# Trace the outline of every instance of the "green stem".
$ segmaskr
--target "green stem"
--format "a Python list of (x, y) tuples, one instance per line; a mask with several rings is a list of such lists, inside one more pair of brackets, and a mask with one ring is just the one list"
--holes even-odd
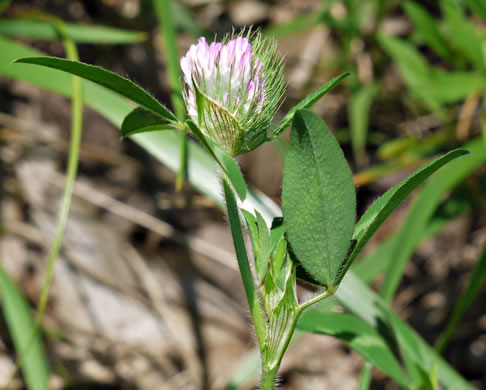
[(225, 178), (223, 179), (224, 193), (227, 207), (228, 217), (230, 225), (237, 259), (244, 287), (254, 324), (258, 342), (261, 350), (264, 346), (266, 330), (266, 325), (260, 302), (249, 263), (242, 231), (237, 203), (233, 190)]
[(263, 368), (262, 371), (260, 390), (274, 390), (276, 382), (277, 374), (279, 367), (278, 365), (276, 368), (270, 369)]
[[(69, 149), (68, 162), (64, 190), (58, 215), (56, 230), (53, 244), (50, 251), (47, 263), (46, 274), (43, 283), (36, 314), (34, 321), (34, 327), (23, 350), (19, 353), (14, 370), (10, 373), (6, 389), (25, 359), (39, 333), (40, 325), (42, 319), (47, 305), (51, 283), (53, 278), (55, 265), (59, 255), (68, 218), (78, 165), (82, 134), (83, 104), (81, 79), (76, 76), (72, 76), (72, 104), (71, 137)], [(64, 23), (60, 20), (54, 17), (47, 15), (40, 15), (39, 19), (45, 19), (53, 24), (53, 25), (59, 32), (62, 39), (67, 58), (74, 61), (79, 61), (78, 51), (74, 42), (68, 35)]]
[(298, 319), (301, 313), (306, 309), (312, 305), (326, 298), (330, 297), (334, 295), (336, 290), (332, 289), (328, 289), (321, 293), (306, 301), (299, 305), (298, 313), (297, 315), (297, 319)]
[[(153, 4), (160, 28), (166, 62), (169, 83), (171, 92), (170, 95), (173, 108), (176, 116), (179, 121), (184, 121), (185, 117), (185, 107), (182, 95), (180, 80), (180, 71), (179, 60), (180, 56), (177, 48), (176, 31), (174, 23), (174, 18), (171, 5), (170, 0), (153, 0)], [(184, 181), (188, 176), (188, 136), (184, 133), (180, 135), (180, 164), (176, 180), (176, 189), (181, 190)]]

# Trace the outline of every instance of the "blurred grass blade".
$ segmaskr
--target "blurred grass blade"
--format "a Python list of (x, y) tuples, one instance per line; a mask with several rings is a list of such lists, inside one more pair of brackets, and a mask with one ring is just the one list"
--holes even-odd
[(467, 18), (463, 9), (456, 0), (441, 0), (439, 3), (446, 22), (448, 37), (455, 49), (467, 59), (478, 69), (484, 69), (485, 65), (483, 45), (483, 41), (480, 37), (474, 26)]
[[(341, 286), (336, 295), (337, 300), (348, 310), (370, 325), (376, 330), (385, 338), (389, 337), (391, 332), (392, 338), (397, 338), (398, 334), (406, 332), (406, 336), (416, 344), (420, 349), (420, 354), (417, 350), (412, 356), (416, 363), (423, 366), (425, 370), (432, 370), (432, 366), (435, 367), (438, 377), (439, 382), (444, 388), (449, 389), (474, 390), (475, 389), (446, 362), (412, 329), (387, 307), (387, 303), (377, 295), (367, 286), (352, 272), (348, 272), (347, 276)], [(400, 344), (400, 348), (407, 347), (406, 342), (404, 345)], [(391, 320), (393, 320), (393, 324), (389, 325)], [(400, 338), (396, 341), (400, 342)]]
[(252, 351), (248, 352), (238, 364), (238, 369), (232, 376), (226, 385), (223, 390), (235, 390), (239, 389), (246, 384), (255, 377), (258, 371), (260, 364), (260, 354), (257, 348), (254, 348)]
[[(175, 114), (179, 121), (184, 121), (185, 117), (185, 106), (182, 95), (181, 84), (181, 75), (179, 61), (180, 57), (177, 46), (177, 40), (171, 0), (153, 0), (153, 4), (160, 28), (166, 62), (167, 70), (169, 81), (171, 101)], [(185, 133), (180, 133), (180, 168), (177, 173), (176, 184), (176, 188), (180, 190), (188, 175), (187, 166), (188, 139)]]
[(331, 312), (325, 313), (314, 311), (306, 311), (302, 316), (298, 323), (299, 329), (309, 332), (330, 335), (335, 337), (348, 344), (351, 348), (357, 352), (368, 362), (385, 373), (403, 386), (407, 387), (408, 382), (392, 352), (379, 334), (371, 327), (363, 321), (355, 317), (348, 314)]
[(344, 79), (349, 76), (349, 73), (343, 73), (328, 82), (317, 90), (312, 93), (302, 100), (287, 113), (277, 128), (274, 130), (273, 135), (274, 138), (281, 134), (285, 130), (289, 127), (292, 121), (295, 114), (298, 110), (303, 109), (310, 108), (326, 94)]
[[(40, 328), (40, 324), (47, 306), (50, 288), (54, 273), (55, 265), (61, 248), (65, 230), (67, 223), (78, 166), (82, 135), (83, 105), (82, 83), (79, 77), (71, 76), (72, 96), (71, 132), (65, 183), (61, 202), (58, 213), (55, 233), (53, 242), (49, 252), (45, 274), (34, 323), (34, 327), (24, 347), (18, 355), (16, 362), (16, 366), (10, 375), (9, 380), (13, 378), (20, 367), (28, 356), (31, 348), (34, 344)], [(52, 18), (52, 24), (57, 30), (62, 39), (66, 55), (70, 60), (77, 61), (79, 60), (76, 44), (66, 36), (66, 29), (64, 23), (60, 20), (56, 18)]]
[(464, 149), (468, 150), (471, 154), (466, 158), (462, 158), (451, 162), (433, 177), (424, 187), (410, 208), (406, 219), (400, 231), (400, 238), (397, 239), (397, 243), (390, 255), (394, 260), (388, 267), (380, 295), (387, 301), (391, 300), (398, 286), (403, 274), (405, 267), (421, 237), (423, 237), (427, 224), (440, 202), (445, 192), (451, 189), (486, 161), (486, 154), (482, 140), (475, 140), (466, 145)]
[(398, 343), (401, 355), (413, 384), (413, 389), (428, 389), (428, 385), (430, 381), (426, 372), (433, 372), (435, 366), (432, 360), (428, 355), (423, 344), (419, 342), (412, 331), (395, 315), (388, 313), (388, 319), (395, 338)]
[(359, 386), (358, 390), (369, 390), (370, 388), (371, 381), (372, 377), (372, 365), (369, 363), (365, 361), (363, 365), (362, 370), (360, 375), (360, 379)]
[(439, 68), (432, 68), (430, 75), (430, 82), (428, 86), (428, 92), (434, 100), (442, 104), (462, 103), (471, 93), (479, 89), (486, 83), (486, 79), (482, 73), (471, 71), (445, 71)]
[(424, 42), (441, 57), (447, 60), (452, 56), (449, 49), (439, 30), (439, 22), (432, 17), (422, 6), (414, 1), (406, 1), (403, 7), (406, 13), (413, 23), (415, 28), (419, 33)]
[[(84, 25), (72, 24), (66, 23), (66, 33), (69, 38), (78, 43), (103, 44), (125, 44), (141, 42), (147, 39), (148, 35), (146, 32), (132, 31), (100, 25)], [(14, 37), (22, 37), (43, 40), (56, 40), (61, 38), (58, 32), (53, 24), (46, 21), (41, 21), (24, 18), (19, 19), (0, 19), (0, 33)]]
[(200, 25), (190, 7), (190, 6), (180, 1), (171, 1), (172, 14), (173, 16), (175, 25), (176, 25), (183, 30), (188, 32), (196, 38), (201, 37), (205, 37), (209, 39), (213, 37), (211, 33)]
[(149, 110), (171, 121), (176, 121), (174, 115), (169, 111), (158, 101), (135, 83), (112, 72), (99, 67), (75, 61), (53, 57), (30, 57), (16, 60), (14, 63), (32, 64), (60, 70), (86, 79), (120, 94)]
[[(393, 260), (392, 253), (396, 245), (398, 245), (397, 241), (399, 238), (399, 233), (394, 233), (383, 242), (371, 253), (353, 264), (352, 270), (366, 283), (371, 283), (380, 274), (384, 272)], [(450, 222), (457, 216), (471, 209), (471, 205), (469, 201), (459, 201), (453, 198), (448, 200), (441, 205), (441, 208), (448, 209), (447, 214), (436, 213), (429, 221), (422, 235), (415, 244), (415, 248), (421, 243), (436, 235)]]
[[(458, 149), (436, 159), (420, 168), (389, 190), (371, 205), (360, 219), (354, 230), (353, 239), (358, 241), (348, 260), (342, 274), (349, 268), (357, 256), (371, 237), (385, 220), (406, 197), (435, 172), (444, 165), (455, 159), (468, 153), (467, 151)], [(342, 278), (342, 276), (338, 281), (338, 285)]]
[(452, 315), (449, 320), (445, 329), (436, 342), (435, 347), (440, 353), (444, 352), (453, 335), (456, 328), (466, 310), (467, 310), (482, 287), (486, 278), (486, 246), (480, 258), (476, 263), (466, 287), (461, 296), (457, 301)]
[(121, 126), (121, 130), (122, 138), (126, 138), (135, 134), (152, 131), (171, 130), (175, 129), (168, 120), (162, 117), (140, 107), (138, 107), (132, 111), (125, 117)]
[(365, 156), (366, 140), (367, 142), (368, 124), (371, 105), (378, 92), (378, 87), (374, 84), (370, 84), (365, 86), (364, 86), (352, 95), (349, 105), (349, 109), (348, 113), (351, 130), (351, 141), (355, 158), (358, 163), (362, 163)]
[[(28, 304), (18, 290), (13, 282), (0, 265), (0, 290), (3, 314), (18, 355), (29, 345), (30, 336), (34, 331), (34, 323), (31, 317)], [(39, 335), (37, 335), (34, 340), (27, 355), (23, 361), (22, 368), (25, 381), (29, 390), (48, 390), (48, 361), (41, 345)]]
[(214, 158), (218, 163), (230, 181), (237, 193), (240, 199), (244, 201), (247, 195), (247, 186), (237, 162), (217, 145), (210, 138), (205, 136), (199, 128), (191, 121), (187, 121), (187, 124), (193, 133), (201, 142), (201, 143)]
[(309, 30), (315, 27), (318, 23), (318, 14), (311, 14), (309, 15), (299, 15), (295, 17), (290, 21), (285, 23), (271, 25), (264, 30), (264, 34), (273, 36), (277, 38), (283, 38), (295, 34), (301, 33)]
[(378, 42), (382, 47), (397, 63), (401, 74), (411, 91), (414, 95), (425, 102), (434, 112), (441, 112), (441, 107), (436, 98), (429, 91), (431, 67), (421, 53), (413, 46), (409, 42), (396, 38), (388, 36), (378, 36)]

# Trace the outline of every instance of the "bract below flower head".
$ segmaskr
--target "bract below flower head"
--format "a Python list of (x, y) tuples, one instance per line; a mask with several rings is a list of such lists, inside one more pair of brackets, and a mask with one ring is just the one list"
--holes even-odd
[(248, 30), (236, 36), (226, 36), (222, 42), (215, 42), (208, 44), (205, 38), (199, 38), (198, 43), (191, 46), (186, 55), (180, 61), (185, 83), (184, 96), (189, 116), (198, 123), (204, 133), (231, 155), (236, 155), (253, 150), (267, 139), (267, 133), (286, 87), (283, 77), (283, 60), (277, 52), (275, 41), (264, 37), (259, 33)]

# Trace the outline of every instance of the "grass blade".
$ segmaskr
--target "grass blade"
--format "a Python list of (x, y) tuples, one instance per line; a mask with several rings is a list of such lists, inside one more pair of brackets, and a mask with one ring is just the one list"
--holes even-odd
[[(81, 79), (73, 75), (71, 84), (72, 86), (72, 101), (71, 134), (65, 184), (57, 219), (56, 229), (53, 243), (49, 253), (45, 277), (43, 283), (34, 323), (34, 327), (25, 346), (20, 352), (17, 359), (16, 366), (10, 376), (10, 380), (16, 374), (17, 370), (28, 357), (39, 331), (41, 322), (47, 305), (51, 283), (54, 273), (54, 269), (61, 247), (68, 218), (79, 160), (79, 156), (82, 136), (83, 104), (83, 99)], [(58, 29), (60, 35), (63, 36), (63, 43), (67, 57), (75, 61), (79, 61), (78, 52), (75, 43), (66, 37), (66, 30), (62, 21), (53, 18), (52, 25)]]
[(450, 51), (439, 30), (438, 21), (433, 18), (421, 5), (413, 1), (406, 1), (404, 5), (404, 9), (407, 15), (412, 21), (416, 30), (420, 32), (422, 38), (430, 47), (433, 50), (440, 56), (446, 60), (450, 59), (451, 55)]
[(106, 70), (100, 67), (70, 60), (53, 57), (32, 57), (15, 60), (13, 63), (34, 64), (67, 72), (93, 82), (111, 90), (131, 100), (145, 108), (171, 121), (177, 121), (172, 113), (165, 108), (162, 104), (140, 87), (131, 81), (118, 75), (118, 74)]
[(468, 157), (451, 162), (440, 172), (439, 172), (428, 182), (410, 208), (406, 221), (400, 231), (400, 238), (397, 239), (397, 244), (392, 253), (393, 263), (388, 268), (382, 288), (381, 295), (386, 301), (390, 301), (394, 294), (402, 277), (404, 269), (415, 248), (416, 244), (424, 234), (427, 224), (440, 202), (444, 193), (452, 188), (469, 175), (479, 166), (486, 161), (486, 154), (481, 140), (476, 140), (463, 147), (471, 153)]
[(367, 361), (388, 375), (403, 386), (407, 386), (407, 380), (404, 375), (399, 364), (395, 358), (392, 352), (379, 334), (371, 327), (363, 321), (354, 316), (348, 314), (331, 312), (323, 313), (315, 311), (306, 311), (302, 316), (298, 323), (299, 329), (309, 332), (330, 335), (339, 339), (347, 344), (361, 355)]
[(375, 84), (371, 84), (364, 86), (352, 95), (349, 105), (349, 109), (348, 113), (351, 130), (351, 138), (354, 156), (357, 162), (361, 163), (365, 156), (365, 152), (368, 129), (368, 122), (371, 105), (379, 90)]
[[(27, 346), (30, 342), (30, 338), (34, 331), (35, 326), (31, 317), (28, 304), (18, 290), (14, 283), (9, 277), (2, 267), (0, 267), (0, 294), (2, 301), (2, 310), (17, 353), (20, 354)], [(38, 333), (31, 344), (29, 354), (25, 358), (22, 365), (22, 369), (25, 381), (29, 390), (48, 390), (48, 360), (41, 345)]]
[[(343, 276), (348, 267), (349, 268), (357, 256), (371, 237), (385, 220), (406, 197), (435, 172), (444, 165), (455, 159), (468, 153), (467, 151), (458, 149), (436, 159), (416, 171), (390, 189), (381, 197), (376, 201), (372, 205), (361, 218), (354, 231), (353, 238), (357, 243), (348, 260), (342, 273)], [(338, 283), (343, 279), (341, 275)]]
[[(148, 35), (146, 32), (133, 31), (98, 25), (84, 25), (72, 24), (66, 23), (66, 36), (77, 43), (102, 44), (125, 44), (141, 42), (147, 39)], [(53, 24), (46, 21), (41, 21), (24, 18), (20, 19), (0, 19), (0, 34), (3, 34), (15, 37), (23, 37), (44, 40), (56, 40), (61, 38), (57, 30)]]
[(455, 330), (463, 315), (471, 304), (483, 285), (486, 278), (486, 247), (481, 256), (477, 262), (473, 270), (470, 278), (461, 296), (458, 300), (454, 308), (453, 313), (449, 320), (445, 329), (438, 339), (435, 345), (436, 350), (440, 352), (440, 353), (444, 351), (452, 337)]
[[(376, 294), (362, 281), (352, 272), (349, 272), (335, 297), (346, 309), (370, 325), (384, 337), (387, 333), (392, 335), (406, 332), (409, 339), (420, 348), (420, 352), (413, 354), (415, 362), (431, 372), (433, 366), (437, 373), (439, 382), (444, 388), (449, 389), (474, 390), (475, 389), (446, 362), (412, 329), (406, 324), (394, 313), (388, 307), (386, 302)], [(389, 325), (391, 320), (393, 320), (393, 324)], [(399, 345), (402, 347), (408, 347), (405, 345)]]

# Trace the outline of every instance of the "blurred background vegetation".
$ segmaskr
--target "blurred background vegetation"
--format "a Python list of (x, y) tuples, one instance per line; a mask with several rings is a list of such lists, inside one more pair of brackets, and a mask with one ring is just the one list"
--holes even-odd
[[(288, 92), (279, 114), (279, 120), (296, 102), (345, 70), (352, 75), (314, 106), (341, 143), (355, 176), (359, 215), (383, 192), (435, 155), (466, 145), (476, 157), (464, 170), (444, 172), (393, 214), (354, 267), (357, 274), (390, 302), (393, 310), (441, 353), (449, 363), (475, 387), (486, 390), (486, 318), (484, 280), (486, 273), (486, 256), (482, 255), (486, 241), (486, 116), (484, 95), (486, 83), (486, 0), (397, 1), (393, 0), (245, 0), (241, 1), (191, 0), (170, 2), (172, 15), (164, 23), (160, 2), (133, 0), (35, 0), (31, 1), (0, 1), (0, 274), (3, 316), (0, 325), (0, 382), (6, 380), (15, 363), (16, 353), (32, 326), (30, 314), (38, 302), (64, 184), (70, 134), (71, 104), (63, 95), (70, 95), (70, 78), (46, 76), (39, 68), (9, 64), (14, 59), (38, 54), (33, 49), (55, 56), (66, 57), (64, 41), (52, 22), (61, 23), (76, 46), (82, 62), (99, 65), (132, 79), (177, 112), (177, 99), (171, 99), (177, 77), (168, 70), (200, 35), (211, 38), (251, 24), (276, 37), (285, 57)], [(79, 171), (70, 216), (42, 328), (42, 341), (35, 344), (32, 369), (10, 382), (9, 388), (43, 389), (41, 377), (54, 389), (210, 389), (255, 387), (253, 344), (246, 305), (227, 226), (217, 203), (185, 184), (181, 192), (175, 190), (176, 174), (131, 140), (120, 142), (116, 100), (99, 105), (86, 87), (82, 146)], [(359, 385), (363, 359), (334, 338), (305, 334), (291, 348), (282, 365), (282, 389), (355, 389)], [(280, 139), (238, 159), (248, 182), (278, 203), (287, 133)], [(395, 389), (399, 387), (378, 370), (371, 370), (371, 389)], [(176, 28), (176, 47), (167, 47), (168, 22)], [(312, 292), (302, 285), (303, 297)]]

